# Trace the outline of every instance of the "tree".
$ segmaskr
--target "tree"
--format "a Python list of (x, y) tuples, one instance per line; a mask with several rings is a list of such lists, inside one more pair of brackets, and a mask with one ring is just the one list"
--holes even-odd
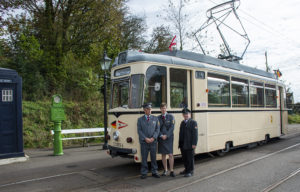
[(180, 50), (183, 50), (184, 42), (188, 35), (188, 23), (189, 17), (187, 13), (186, 13), (184, 9), (187, 4), (188, 4), (189, 0), (175, 0), (178, 2), (174, 3), (174, 0), (168, 0), (168, 7), (162, 10), (165, 14), (162, 18), (169, 22), (170, 22), (177, 33), (179, 38)]
[(152, 33), (151, 38), (145, 51), (147, 52), (154, 53), (159, 53), (165, 51), (167, 51), (172, 39), (172, 36), (170, 32), (169, 27), (167, 27), (163, 25), (154, 28)]
[(121, 32), (121, 39), (120, 41), (121, 45), (120, 45), (123, 50), (130, 49), (142, 49), (142, 48), (146, 42), (144, 34), (146, 31), (147, 27), (144, 18), (132, 15), (130, 15), (125, 17), (122, 23), (119, 28)]
[[(127, 12), (125, 0), (107, 0), (103, 1), (93, 0), (65, 0), (61, 1), (53, 0), (9, 0), (0, 1), (0, 12), (1, 39), (0, 58), (1, 66), (9, 67), (17, 70), (23, 77), (24, 82), (31, 82), (30, 79), (34, 79), (36, 74), (44, 78), (46, 93), (51, 94), (55, 92), (65, 92), (66, 88), (70, 83), (68, 78), (73, 79), (73, 75), (81, 73), (90, 75), (89, 72), (98, 73), (100, 67), (96, 65), (102, 57), (102, 54), (105, 48), (111, 58), (115, 57), (120, 50), (130, 47), (139, 47), (142, 43), (142, 34), (145, 30), (142, 24), (143, 20), (137, 17), (130, 17)], [(85, 71), (68, 72), (67, 70), (78, 67), (82, 67)], [(73, 55), (77, 62), (67, 62), (68, 55)], [(34, 57), (33, 50), (40, 51), (39, 57)], [(131, 24), (130, 32), (128, 36), (122, 34), (127, 34), (129, 24)], [(131, 42), (125, 45), (120, 42), (121, 38), (124, 42)], [(18, 8), (18, 14), (11, 13)], [(27, 70), (33, 68), (35, 72)], [(25, 92), (31, 90), (28, 87)], [(38, 83), (32, 81), (33, 85)]]

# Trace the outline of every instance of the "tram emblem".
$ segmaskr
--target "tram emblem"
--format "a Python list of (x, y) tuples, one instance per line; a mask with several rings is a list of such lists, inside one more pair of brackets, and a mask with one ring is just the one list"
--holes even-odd
[(117, 121), (113, 121), (111, 124), (112, 128), (116, 129), (117, 127), (118, 124), (118, 129), (124, 128), (125, 127), (129, 125), (119, 120)]

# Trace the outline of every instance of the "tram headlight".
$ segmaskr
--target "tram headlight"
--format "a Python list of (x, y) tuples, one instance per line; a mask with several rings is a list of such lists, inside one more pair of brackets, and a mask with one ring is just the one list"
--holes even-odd
[(119, 138), (120, 132), (119, 131), (115, 131), (114, 133), (113, 131), (113, 137), (116, 142)]

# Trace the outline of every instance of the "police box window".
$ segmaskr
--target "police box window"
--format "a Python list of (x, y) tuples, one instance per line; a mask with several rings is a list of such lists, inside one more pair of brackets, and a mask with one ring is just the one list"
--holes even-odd
[(2, 90), (2, 102), (12, 102), (13, 100), (13, 90)]
[(205, 79), (205, 72), (201, 71), (196, 71), (195, 73), (195, 77), (198, 79)]

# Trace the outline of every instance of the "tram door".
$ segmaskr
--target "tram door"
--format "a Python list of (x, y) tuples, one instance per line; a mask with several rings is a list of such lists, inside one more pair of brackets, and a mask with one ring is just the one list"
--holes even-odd
[(287, 126), (286, 128), (287, 124), (286, 120), (287, 118), (287, 112), (283, 109), (285, 109), (285, 93), (284, 88), (279, 86), (279, 99), (280, 115), (280, 122), (281, 134), (285, 134), (286, 132)]

